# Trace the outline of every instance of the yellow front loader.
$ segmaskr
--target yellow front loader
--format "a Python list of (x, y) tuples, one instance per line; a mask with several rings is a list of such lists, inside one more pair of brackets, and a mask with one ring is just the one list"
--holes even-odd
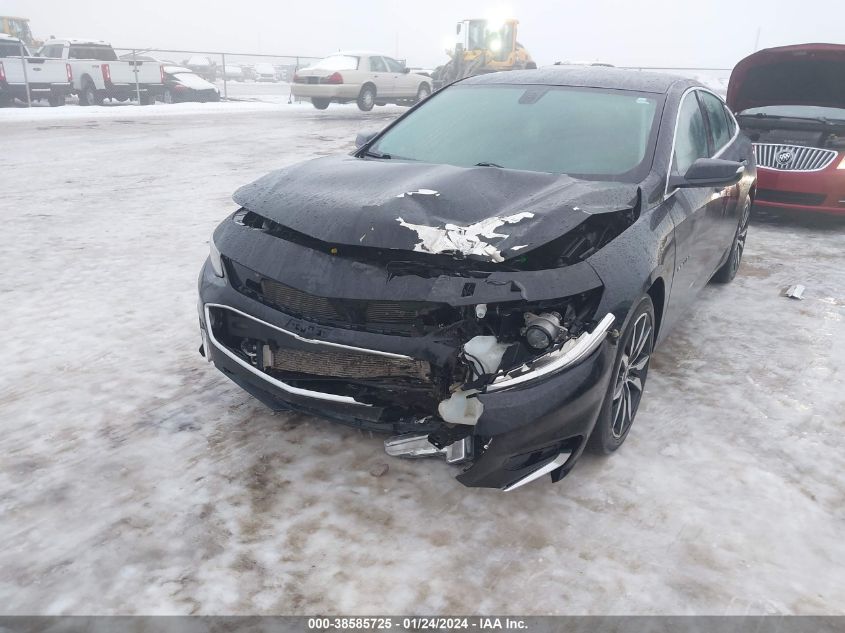
[(25, 44), (29, 47), (36, 47), (41, 46), (42, 42), (33, 38), (29, 25), (29, 19), (25, 18), (9, 16), (0, 16), (0, 32), (20, 39)]
[(458, 23), (456, 29), (457, 41), (453, 51), (446, 51), (451, 58), (446, 64), (435, 69), (432, 77), (435, 90), (462, 78), (485, 73), (522, 69), (537, 68), (526, 49), (517, 40), (518, 20), (512, 19), (497, 22), (483, 19), (468, 19)]

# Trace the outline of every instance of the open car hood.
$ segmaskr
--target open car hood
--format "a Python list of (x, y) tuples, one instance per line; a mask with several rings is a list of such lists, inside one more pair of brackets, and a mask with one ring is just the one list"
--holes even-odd
[(311, 160), (269, 174), (235, 192), (233, 199), (242, 207), (300, 233), (327, 243), (452, 255), (496, 263), (523, 254), (563, 235), (595, 214), (632, 209), (639, 201), (638, 185), (580, 180), (561, 175), (485, 167), (462, 168), (453, 166), (384, 160), (371, 160), (342, 156)]
[(749, 108), (773, 105), (810, 105), (845, 108), (845, 45), (831, 44), (801, 44), (761, 50), (740, 61), (732, 71), (727, 92), (727, 103), (735, 113)]

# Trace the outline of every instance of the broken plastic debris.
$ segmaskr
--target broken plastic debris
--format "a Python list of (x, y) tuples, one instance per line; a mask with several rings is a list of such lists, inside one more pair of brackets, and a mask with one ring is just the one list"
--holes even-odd
[(801, 300), (805, 287), (799, 284), (795, 284), (787, 288), (784, 293), (785, 297)]
[(494, 373), (498, 370), (505, 352), (509, 348), (507, 344), (499, 343), (495, 336), (476, 336), (469, 340), (463, 347), (464, 354), (467, 360), (471, 363), (473, 370), (477, 376)]
[(446, 422), (454, 424), (475, 425), (478, 421), (483, 411), (483, 404), (475, 397), (468, 397), (478, 393), (475, 389), (467, 391), (459, 391), (454, 393), (447, 399), (441, 402), (438, 406), (438, 412), (441, 418)]

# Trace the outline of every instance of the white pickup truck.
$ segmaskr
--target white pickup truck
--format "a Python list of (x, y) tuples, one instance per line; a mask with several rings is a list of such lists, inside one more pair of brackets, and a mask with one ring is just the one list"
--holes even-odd
[(32, 56), (26, 46), (16, 37), (0, 34), (0, 105), (9, 105), (15, 97), (25, 102), (27, 98), (27, 83), (29, 83), (30, 99), (45, 99), (53, 106), (64, 105), (65, 97), (70, 91), (72, 83), (72, 70), (68, 63), (58, 60), (50, 60)]
[(46, 42), (39, 51), (40, 57), (64, 60), (71, 66), (73, 77), (73, 92), (79, 95), (80, 106), (101, 105), (106, 97), (123, 101), (133, 98), (138, 92), (141, 105), (153, 104), (164, 91), (164, 72), (161, 63), (140, 60), (134, 61), (120, 60), (111, 45), (102, 41), (71, 39), (58, 40), (54, 39)]

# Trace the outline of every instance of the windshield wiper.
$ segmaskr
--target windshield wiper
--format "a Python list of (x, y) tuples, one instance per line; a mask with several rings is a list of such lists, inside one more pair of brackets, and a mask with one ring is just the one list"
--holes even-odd
[(503, 166), (495, 163), (489, 162), (479, 162), (474, 165), (477, 166), (486, 167), (503, 168)]
[(363, 156), (375, 158), (380, 159), (391, 159), (392, 157), (390, 154), (378, 152), (374, 150), (367, 150), (363, 155)]

